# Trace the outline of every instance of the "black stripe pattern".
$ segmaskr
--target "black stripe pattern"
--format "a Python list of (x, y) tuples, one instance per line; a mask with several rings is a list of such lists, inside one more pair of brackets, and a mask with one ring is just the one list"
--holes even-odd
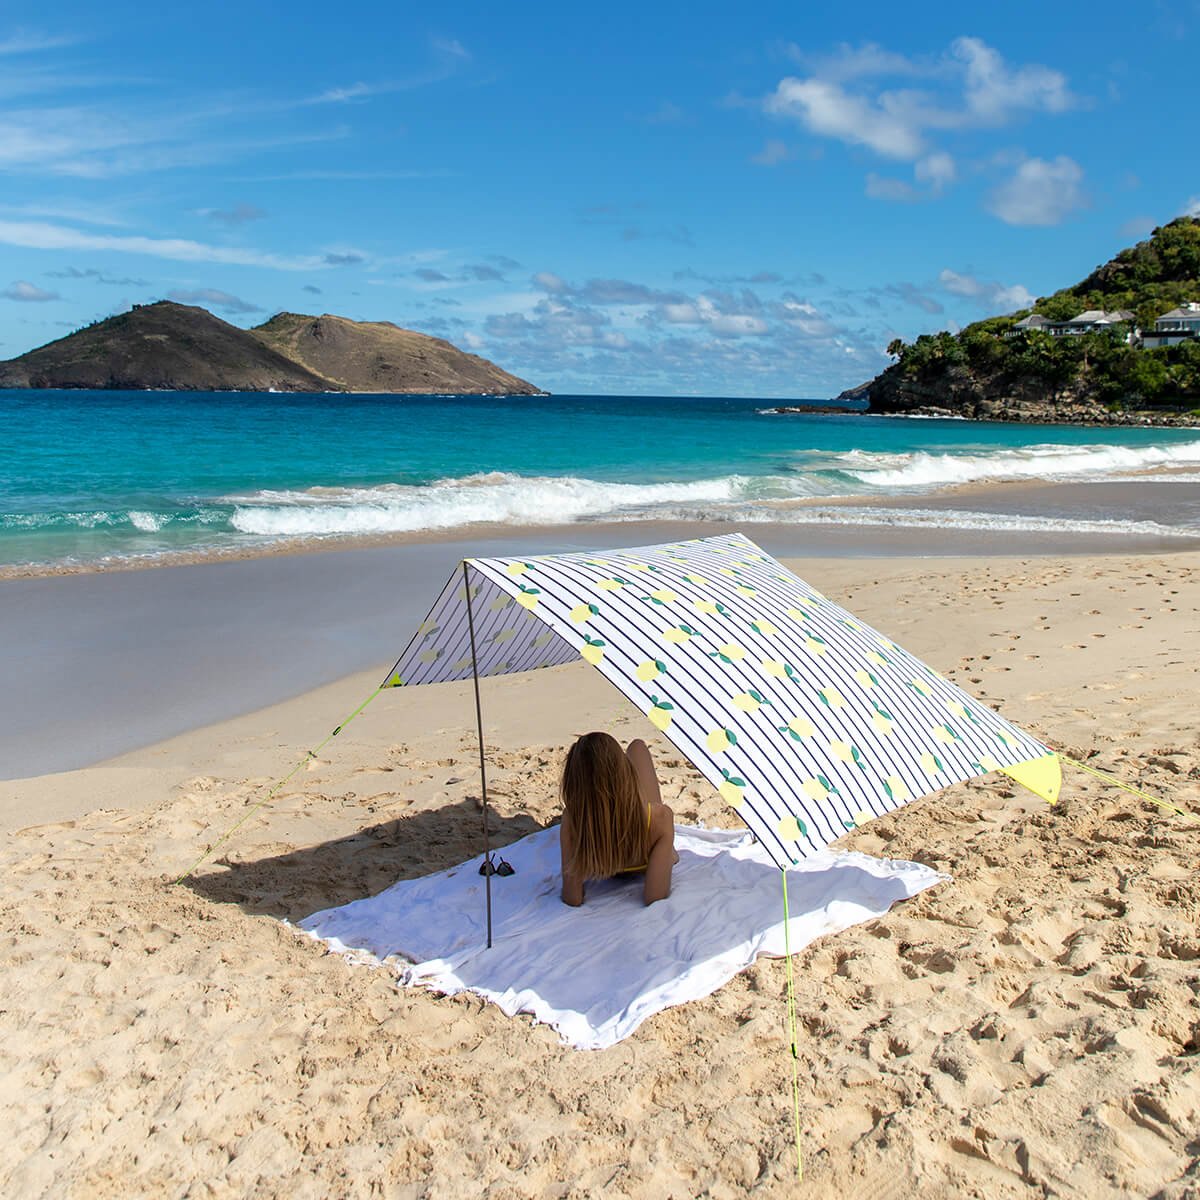
[[(467, 560), (480, 675), (496, 675), (554, 665), (582, 656), (594, 665), (684, 754), (737, 812), (782, 868), (818, 851), (847, 830), (952, 783), (1048, 755), (1046, 747), (810, 587), (740, 533), (605, 553)], [(385, 682), (405, 686), (469, 678), (472, 674), (464, 576), (461, 568), (451, 578)]]

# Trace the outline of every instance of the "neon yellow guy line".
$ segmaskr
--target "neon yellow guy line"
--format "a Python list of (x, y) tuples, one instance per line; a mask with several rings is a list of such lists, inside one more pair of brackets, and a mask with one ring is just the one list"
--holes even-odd
[(800, 1118), (798, 1072), (798, 1057), (794, 983), (790, 949), (788, 900), (786, 870), (781, 868), (785, 922), (785, 953), (792, 1064), (794, 1134), (797, 1162), (797, 1180), (803, 1179), (800, 1137)]
[(1187, 811), (1170, 804), (1140, 790), (1126, 784), (1116, 777), (1061, 754), (1060, 759), (1098, 778), (1109, 782), (1126, 791), (1158, 806), (1180, 815), (1190, 815)]
[(207, 849), (189, 868), (173, 881), (173, 885), (179, 884), (196, 870), (252, 816), (272, 798), (280, 788), (286, 784), (308, 760), (313, 758), (332, 738), (336, 736), (384, 690), (384, 686), (380, 686), (329, 734), (318, 745), (315, 750), (307, 751), (288, 774), (277, 782), (270, 792), (241, 817), (221, 838)]

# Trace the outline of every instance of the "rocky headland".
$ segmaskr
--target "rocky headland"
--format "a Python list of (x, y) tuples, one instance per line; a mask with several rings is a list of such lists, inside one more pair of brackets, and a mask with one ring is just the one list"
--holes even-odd
[(280, 313), (255, 329), (243, 330), (198, 307), (161, 300), (100, 321), (18, 357), (0, 363), (0, 387), (138, 390), (421, 393), (536, 395), (542, 390), (483, 358), (463, 351), (444, 340), (401, 328), (389, 322), (357, 322), (339, 316)]
[(838, 398), (865, 398), (871, 414), (953, 417), (1048, 424), (1200, 426), (1200, 336), (1184, 331), (1170, 343), (1155, 324), (1163, 315), (1200, 298), (1200, 218), (1180, 218), (1154, 231), (1150, 239), (1125, 249), (1078, 284), (1037, 300), (1030, 309), (977, 322), (954, 334), (922, 335), (909, 344), (897, 338), (887, 349), (898, 360), (874, 379)]

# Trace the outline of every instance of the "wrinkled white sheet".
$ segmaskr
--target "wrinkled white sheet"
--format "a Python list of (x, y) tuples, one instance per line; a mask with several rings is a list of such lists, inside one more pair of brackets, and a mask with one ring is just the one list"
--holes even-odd
[[(298, 925), (334, 950), (367, 962), (397, 955), (407, 959), (401, 981), (450, 995), (467, 989), (497, 1004), (508, 1016), (524, 1011), (555, 1028), (564, 1042), (582, 1049), (602, 1049), (626, 1038), (652, 1013), (710, 994), (761, 955), (785, 954), (781, 872), (747, 833), (676, 826), (678, 855), (670, 898), (645, 907), (640, 876), (587, 884), (585, 905), (573, 909), (561, 903), (558, 827), (542, 830), (502, 849), (515, 874), (492, 877), (493, 947), (487, 950), (484, 880), (477, 872), (483, 856), (431, 876), (401, 881), (380, 894), (310, 915)], [(895, 903), (948, 878), (921, 864), (828, 850), (787, 871), (792, 953), (819, 937), (884, 914)]]

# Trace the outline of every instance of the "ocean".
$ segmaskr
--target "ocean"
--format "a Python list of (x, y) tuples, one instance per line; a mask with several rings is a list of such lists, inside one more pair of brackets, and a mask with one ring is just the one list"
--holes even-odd
[[(112, 566), (251, 552), (278, 546), (388, 535), (438, 535), (484, 525), (509, 529), (579, 522), (617, 524), (646, 519), (747, 524), (872, 525), (1174, 537), (1200, 535), (1200, 429), (1041, 426), (865, 416), (859, 413), (783, 414), (769, 412), (779, 400), (614, 396), (486, 397), (13, 390), (0, 393), (0, 569)], [(978, 503), (978, 487), (1010, 480), (1113, 484), (1144, 480), (1146, 471), (1171, 486), (1172, 500), (1136, 510), (1109, 487), (1103, 504), (1066, 497), (1004, 511)]]

